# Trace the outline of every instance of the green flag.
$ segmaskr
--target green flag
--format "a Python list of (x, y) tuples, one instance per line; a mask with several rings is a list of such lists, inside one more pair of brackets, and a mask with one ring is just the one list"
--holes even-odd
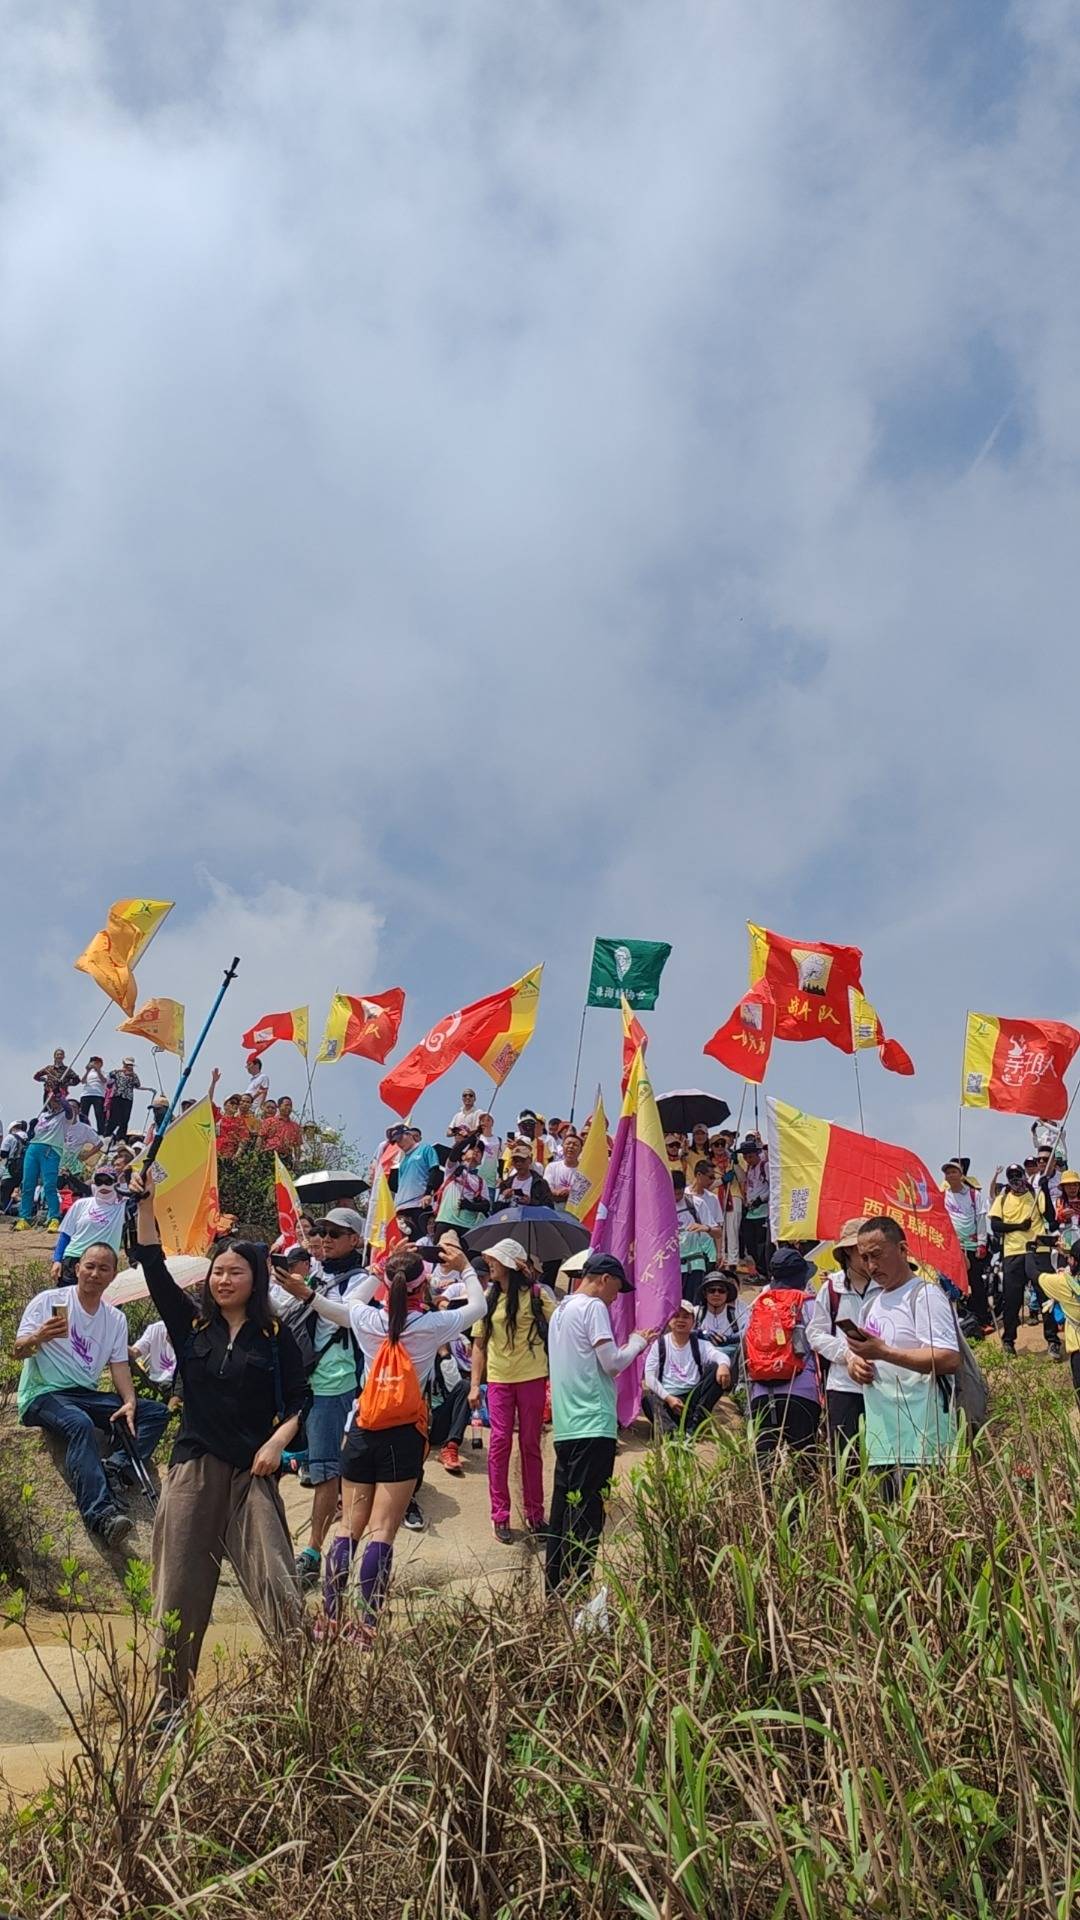
[(607, 939), (595, 938), (587, 1000), (587, 1005), (618, 1009), (621, 996), (625, 995), (631, 1006), (647, 1010), (655, 1007), (659, 991), (661, 973), (671, 951), (671, 944), (660, 942)]

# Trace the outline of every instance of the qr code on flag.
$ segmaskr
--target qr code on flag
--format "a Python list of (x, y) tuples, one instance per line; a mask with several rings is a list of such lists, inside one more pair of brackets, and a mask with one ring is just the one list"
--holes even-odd
[(807, 1220), (809, 1212), (810, 1187), (799, 1187), (791, 1189), (789, 1212), (789, 1218), (792, 1223), (801, 1223)]

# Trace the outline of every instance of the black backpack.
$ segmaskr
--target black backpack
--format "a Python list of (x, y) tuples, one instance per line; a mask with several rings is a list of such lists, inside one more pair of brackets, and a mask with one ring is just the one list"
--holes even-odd
[[(693, 1328), (689, 1335), (690, 1346), (700, 1375), (704, 1372), (701, 1337), (699, 1330)], [(658, 1343), (658, 1376), (661, 1380), (666, 1369), (667, 1350), (666, 1335), (662, 1335)]]

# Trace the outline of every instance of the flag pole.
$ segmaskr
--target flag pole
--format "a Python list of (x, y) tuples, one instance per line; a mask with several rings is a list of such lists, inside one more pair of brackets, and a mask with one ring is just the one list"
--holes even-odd
[(861, 1084), (858, 1063), (858, 1050), (856, 1046), (852, 1054), (858, 1105), (860, 1131), (865, 1135), (865, 1127), (861, 1089)]
[(239, 965), (239, 957), (234, 957), (230, 966), (225, 972), (223, 980), (193, 1049), (182, 1071), (170, 1103), (159, 1124), (143, 1161), (141, 1171), (147, 1173), (155, 1161), (166, 1131), (177, 1107), (196, 1060), (221, 1005), (228, 987), (236, 976)]
[(574, 1121), (585, 1026), (588, 1007), (588, 998), (587, 996), (582, 1012), (577, 1048), (571, 1098), (569, 1117), (569, 1122), (572, 1126)]

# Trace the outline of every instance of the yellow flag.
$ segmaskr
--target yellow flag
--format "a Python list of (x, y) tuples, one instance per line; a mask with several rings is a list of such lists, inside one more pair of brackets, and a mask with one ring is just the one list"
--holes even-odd
[(204, 1098), (170, 1126), (161, 1144), (153, 1174), (155, 1212), (165, 1254), (206, 1254), (214, 1238), (228, 1225), (219, 1208), (215, 1119), (209, 1097)]
[(117, 1030), (145, 1038), (158, 1049), (184, 1056), (184, 1005), (166, 997), (146, 1001), (131, 1018), (119, 1024)]
[(109, 909), (105, 927), (97, 933), (74, 964), (76, 968), (85, 972), (130, 1016), (136, 1006), (136, 992), (132, 969), (174, 903), (141, 899), (125, 899), (114, 902)]
[(853, 1047), (857, 1050), (877, 1048), (881, 1044), (884, 1037), (880, 1021), (875, 1009), (858, 989), (849, 987), (849, 1001)]
[(579, 1171), (589, 1180), (589, 1186), (579, 1199), (568, 1201), (567, 1210), (591, 1230), (605, 1183), (610, 1157), (607, 1122), (601, 1090), (598, 1087), (592, 1118), (579, 1163)]
[(537, 1018), (543, 968), (541, 963), (506, 989), (505, 1001), (477, 1043), (467, 1044), (465, 1049), (473, 1060), (487, 1072), (497, 1085), (501, 1085), (532, 1038)]

